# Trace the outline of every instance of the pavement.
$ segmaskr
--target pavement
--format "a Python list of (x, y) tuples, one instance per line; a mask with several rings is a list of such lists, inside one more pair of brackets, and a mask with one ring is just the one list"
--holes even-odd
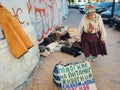
[[(107, 34), (107, 39), (106, 43), (108, 54), (109, 55), (103, 56), (98, 55), (97, 60), (98, 61), (94, 62), (89, 61), (91, 66), (92, 71), (94, 76), (95, 82), (97, 89), (98, 90), (120, 90), (120, 31), (115, 30), (115, 28), (113, 27), (109, 28), (108, 25), (105, 25), (105, 27)], [(44, 57), (41, 56), (40, 60), (36, 66), (36, 67), (33, 71), (29, 77), (22, 85), (15, 89), (18, 90), (58, 90), (58, 89), (54, 83), (53, 84), (53, 79), (52, 72), (54, 68), (55, 64), (56, 64), (60, 61), (62, 61), (63, 64), (66, 64), (70, 62), (75, 61), (82, 62), (84, 58), (84, 56), (83, 54), (77, 57), (74, 57), (70, 55), (64, 53), (58, 52), (54, 52), (49, 55), (50, 56)], [(77, 29), (79, 25), (79, 22), (82, 16), (77, 9), (70, 9), (69, 12), (67, 19), (63, 21), (65, 26), (67, 26), (70, 28), (75, 28)]]

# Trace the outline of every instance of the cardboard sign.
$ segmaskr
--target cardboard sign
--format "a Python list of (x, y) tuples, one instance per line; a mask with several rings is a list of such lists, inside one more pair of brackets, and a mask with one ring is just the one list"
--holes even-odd
[(60, 78), (61, 86), (62, 86), (62, 90), (97, 90), (96, 86), (95, 85), (93, 76), (89, 62), (85, 62), (87, 63), (79, 63), (66, 66), (58, 69), (59, 74)]

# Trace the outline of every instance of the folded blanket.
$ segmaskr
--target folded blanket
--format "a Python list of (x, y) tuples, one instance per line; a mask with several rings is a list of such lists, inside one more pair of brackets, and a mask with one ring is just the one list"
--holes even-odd
[(26, 34), (21, 26), (17, 20), (5, 7), (1, 6), (0, 9), (0, 23), (6, 39), (8, 44), (9, 49), (10, 51), (13, 55), (14, 56), (17, 58), (19, 58), (27, 52), (29, 48), (31, 48), (33, 45), (32, 41), (30, 40), (27, 34)]

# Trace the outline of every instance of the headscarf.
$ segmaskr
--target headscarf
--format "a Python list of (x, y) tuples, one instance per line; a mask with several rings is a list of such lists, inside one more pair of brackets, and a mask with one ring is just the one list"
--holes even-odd
[(85, 10), (86, 15), (88, 15), (90, 13), (94, 13), (96, 11), (94, 5), (90, 3), (91, 4), (86, 5)]

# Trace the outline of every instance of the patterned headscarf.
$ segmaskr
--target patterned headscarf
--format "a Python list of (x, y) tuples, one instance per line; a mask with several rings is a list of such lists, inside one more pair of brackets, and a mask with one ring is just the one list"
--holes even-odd
[(94, 5), (92, 4), (88, 4), (87, 6), (86, 4), (85, 11), (86, 14), (93, 13), (96, 11)]

